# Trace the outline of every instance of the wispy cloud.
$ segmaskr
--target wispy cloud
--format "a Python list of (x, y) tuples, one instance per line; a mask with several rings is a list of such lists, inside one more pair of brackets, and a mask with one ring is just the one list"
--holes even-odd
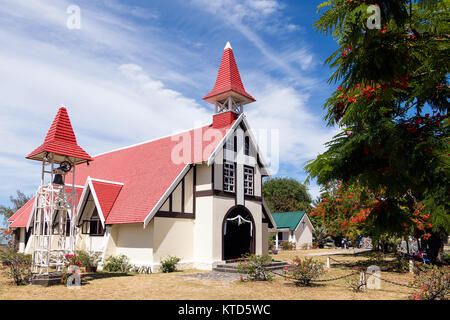
[[(39, 165), (23, 158), (41, 143), (59, 106), (63, 103), (67, 106), (79, 143), (92, 155), (185, 129), (211, 120), (212, 107), (199, 99), (212, 87), (221, 53), (207, 50), (210, 40), (208, 36), (186, 37), (184, 33), (167, 35), (167, 29), (161, 21), (164, 16), (157, 10), (130, 5), (119, 1), (76, 1), (81, 9), (81, 30), (69, 30), (66, 26), (68, 1), (20, 0), (3, 0), (0, 9), (0, 134), (0, 181), (0, 201), (4, 200), (18, 188), (33, 194), (39, 179)], [(283, 5), (276, 0), (218, 1), (194, 0), (196, 10), (210, 13), (214, 18), (210, 26), (215, 26), (218, 21), (237, 31), (257, 48), (262, 57), (242, 67), (246, 88), (258, 101), (248, 107), (246, 112), (252, 128), (280, 129), (280, 161), (292, 167), (295, 172), (302, 172), (302, 163), (322, 150), (324, 142), (333, 131), (323, 128), (320, 122), (311, 112), (308, 89), (314, 87), (318, 80), (310, 75), (316, 64), (315, 56), (310, 48), (299, 43), (281, 48), (272, 46), (263, 37), (277, 30), (286, 33), (298, 31), (299, 27), (286, 18)], [(283, 73), (282, 78), (271, 74), (273, 70)], [(217, 64), (208, 63), (216, 58)]]

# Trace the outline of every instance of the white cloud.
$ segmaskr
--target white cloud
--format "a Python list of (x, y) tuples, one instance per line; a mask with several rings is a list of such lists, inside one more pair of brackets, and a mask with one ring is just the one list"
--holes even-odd
[[(181, 42), (167, 40), (163, 30), (148, 24), (144, 31), (120, 13), (126, 12), (141, 19), (159, 19), (159, 14), (115, 3), (99, 11), (88, 2), (81, 1), (82, 30), (70, 31), (65, 27), (68, 1), (51, 2), (40, 0), (5, 0), (0, 7), (0, 89), (0, 180), (0, 199), (5, 199), (18, 188), (32, 193), (38, 182), (40, 169), (37, 163), (23, 158), (41, 144), (59, 105), (66, 103), (79, 144), (92, 155), (171, 133), (211, 121), (212, 108), (205, 108), (206, 104), (198, 100), (212, 87), (217, 67), (204, 64), (206, 59)], [(259, 100), (245, 108), (252, 128), (280, 129), (280, 159), (301, 173), (304, 162), (323, 150), (323, 143), (332, 134), (331, 130), (322, 128), (320, 121), (309, 110), (307, 93), (300, 91), (297, 86), (313, 87), (318, 81), (304, 72), (314, 67), (314, 55), (307, 48), (295, 46), (281, 51), (272, 49), (253, 28), (242, 21), (268, 21), (279, 14), (283, 8), (278, 1), (249, 0), (239, 3), (232, 0), (204, 2), (206, 9), (226, 19), (225, 11), (232, 7), (233, 20), (229, 22), (263, 53), (264, 64), (285, 73), (286, 79), (278, 80), (251, 68), (244, 74), (246, 89)], [(209, 40), (199, 38), (191, 41), (199, 47)], [(178, 86), (186, 88), (193, 94), (182, 93)]]
[(293, 24), (285, 22), (286, 16), (282, 14), (281, 10), (283, 7), (278, 1), (272, 0), (248, 0), (243, 2), (235, 0), (218, 0), (214, 1), (204, 0), (192, 0), (198, 7), (212, 14), (224, 24), (229, 27), (237, 30), (257, 47), (270, 63), (271, 69), (283, 72), (289, 81), (298, 86), (310, 88), (317, 82), (308, 75), (302, 73), (297, 70), (298, 64), (303, 71), (311, 68), (315, 65), (314, 56), (307, 48), (301, 46), (295, 50), (300, 56), (293, 66), (293, 58), (286, 59), (286, 55), (291, 52), (281, 52), (280, 48), (272, 49), (265, 43), (260, 35), (262, 29), (271, 34), (283, 31), (291, 31), (295, 28)]

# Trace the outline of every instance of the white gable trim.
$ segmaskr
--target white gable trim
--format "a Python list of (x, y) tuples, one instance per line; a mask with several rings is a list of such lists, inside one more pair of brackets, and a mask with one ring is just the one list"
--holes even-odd
[[(305, 213), (302, 218), (299, 222), (295, 229), (296, 230), (298, 229), (301, 224), (302, 221), (304, 220), (308, 223), (312, 230), (313, 232), (315, 229), (311, 222), (307, 213), (305, 211)], [(306, 216), (306, 220), (305, 218)]]
[(100, 219), (102, 223), (103, 229), (105, 226), (105, 219), (99, 202), (98, 198), (96, 194), (95, 189), (92, 183), (92, 180), (89, 175), (87, 181), (91, 190), (91, 193), (94, 199), (94, 202), (96, 206), (97, 210), (99, 214)]
[(144, 218), (143, 227), (145, 228), (164, 203), (168, 197), (175, 189), (178, 185), (179, 183), (184, 177), (191, 167), (192, 166), (188, 163), (172, 183), (157, 203), (149, 213), (145, 219)]
[[(93, 197), (95, 206), (99, 215), (100, 220), (104, 229), (105, 225), (105, 220), (99, 201), (95, 191), (95, 189), (92, 183), (93, 180), (98, 181), (93, 179), (89, 176), (88, 176), (86, 180), (86, 182), (82, 195), (78, 204), (76, 221), (78, 225), (78, 222), (79, 216), (82, 204), (86, 201), (87, 201), (86, 194), (89, 194), (88, 189), (91, 191), (92, 197)], [(120, 183), (115, 183), (118, 184)]]
[(262, 167), (269, 177), (271, 176), (265, 161), (264, 157), (260, 151), (259, 147), (254, 136), (251, 131), (246, 118), (245, 114), (241, 114), (231, 128), (227, 132), (224, 137), (207, 160), (207, 166), (211, 165), (214, 161), (219, 152), (223, 147), (225, 143), (228, 139), (234, 132), (242, 121), (245, 125), (252, 144), (256, 147), (256, 152), (259, 157), (261, 164), (262, 162)]
[(37, 206), (38, 192), (36, 192), (35, 199), (34, 199), (32, 208), (28, 219), (26, 227), (26, 231), (28, 231), (30, 227), (31, 223), (33, 219), (34, 213), (36, 209)]
[(267, 204), (263, 198), (262, 200), (262, 204), (268, 215), (271, 222), (274, 227), (273, 229), (277, 230), (277, 226), (274, 220), (271, 212)]
[(77, 205), (76, 212), (76, 216), (75, 214), (74, 220), (78, 226), (78, 221), (80, 213), (82, 203), (84, 202), (84, 199), (86, 195), (87, 192), (88, 194), (88, 179), (86, 179), (85, 186), (84, 184), (83, 191)]
[(101, 182), (103, 183), (114, 184), (123, 186), (125, 184), (123, 183), (112, 181), (106, 180), (94, 178), (90, 178), (91, 181)]
[(241, 114), (232, 126), (226, 133), (225, 135), (219, 143), (211, 154), (207, 161), (207, 166), (211, 165), (214, 161), (217, 155), (219, 154), (220, 150), (222, 150), (226, 140), (230, 137), (231, 134), (233, 134), (237, 127), (238, 127), (244, 116), (244, 114)]

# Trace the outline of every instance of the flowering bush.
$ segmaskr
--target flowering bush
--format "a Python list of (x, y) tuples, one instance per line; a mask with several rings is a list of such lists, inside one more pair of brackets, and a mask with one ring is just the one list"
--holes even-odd
[(8, 247), (3, 250), (0, 250), (0, 260), (3, 263), (2, 270), (7, 277), (12, 278), (16, 285), (23, 285), (29, 283), (31, 276), (31, 255), (27, 255), (19, 253), (15, 250), (14, 246), (8, 245)]
[(93, 252), (80, 250), (75, 252), (78, 258), (79, 262), (85, 267), (97, 267), (101, 259), (100, 254), (101, 256), (101, 252)]
[(284, 272), (285, 276), (290, 280), (291, 279), (299, 286), (310, 286), (311, 281), (321, 276), (325, 271), (324, 263), (316, 261), (311, 258), (306, 258), (302, 261), (300, 258), (296, 257), (290, 265), (289, 267), (285, 267)]
[(83, 264), (80, 257), (74, 254), (69, 254), (65, 255), (65, 263), (62, 275), (62, 279), (61, 282), (66, 284), (68, 280), (68, 279), (71, 275), (75, 275), (77, 272), (80, 277), (80, 279), (85, 277), (84, 276), (85, 271), (83, 270), (80, 275), (80, 269), (83, 265)]
[(245, 260), (239, 261), (238, 268), (239, 273), (247, 274), (249, 279), (258, 281), (262, 281), (271, 280), (273, 277), (268, 269), (266, 271), (266, 267), (270, 265), (272, 261), (271, 257), (267, 255), (250, 255), (245, 257)]
[(182, 260), (178, 257), (174, 256), (169, 256), (167, 259), (163, 260), (161, 260), (160, 265), (161, 263), (160, 270), (161, 272), (166, 273), (175, 272), (177, 269), (177, 265), (180, 260)]
[(415, 291), (410, 298), (414, 300), (448, 300), (450, 296), (450, 273), (449, 266), (437, 267), (438, 266), (422, 265), (422, 264), (417, 267), (417, 271), (415, 273), (414, 279), (411, 284), (412, 287), (414, 287)]

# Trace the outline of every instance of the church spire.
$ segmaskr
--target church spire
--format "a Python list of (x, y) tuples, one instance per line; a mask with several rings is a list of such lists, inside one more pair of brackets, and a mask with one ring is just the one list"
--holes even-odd
[(219, 113), (227, 111), (233, 111), (240, 114), (243, 110), (242, 105), (256, 101), (252, 96), (245, 91), (230, 43), (228, 41), (225, 47), (223, 53), (218, 73), (215, 84), (211, 92), (206, 95), (203, 99), (215, 105), (216, 107), (216, 113)]

